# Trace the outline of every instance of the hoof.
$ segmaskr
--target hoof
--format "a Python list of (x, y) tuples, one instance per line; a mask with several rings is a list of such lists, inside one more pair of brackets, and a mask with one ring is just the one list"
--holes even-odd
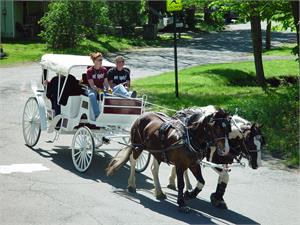
[(134, 188), (130, 186), (128, 187), (127, 188), (130, 193), (136, 193), (136, 188)]
[(156, 195), (156, 199), (159, 200), (165, 200), (167, 198), (166, 193), (165, 195), (162, 191), (160, 194)]
[(167, 188), (171, 189), (176, 191), (177, 190), (175, 185), (173, 184), (168, 184)]
[(179, 206), (178, 210), (179, 212), (187, 214), (190, 213), (191, 209), (190, 207), (186, 206)]
[(189, 191), (185, 191), (184, 194), (184, 200), (188, 200), (192, 199), (192, 198)]
[(222, 209), (228, 209), (228, 208), (224, 200), (223, 199), (217, 200), (219, 199), (216, 199), (215, 193), (212, 193), (210, 197), (211, 203), (214, 207)]

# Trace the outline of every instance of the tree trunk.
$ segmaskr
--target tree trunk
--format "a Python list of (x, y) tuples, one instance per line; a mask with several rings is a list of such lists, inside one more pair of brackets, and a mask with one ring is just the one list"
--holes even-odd
[(260, 15), (255, 15), (257, 14), (250, 16), (252, 41), (254, 56), (256, 72), (257, 79), (258, 83), (261, 87), (265, 87), (266, 83), (265, 84), (265, 79), (263, 66), (262, 57), (262, 37), (261, 24), (261, 20)]
[(212, 24), (213, 22), (210, 8), (209, 7), (209, 2), (206, 2), (204, 6), (203, 13), (204, 11), (204, 22), (207, 24)]
[(265, 46), (266, 44), (265, 48), (266, 50), (270, 50), (271, 48), (271, 29), (272, 25), (271, 24), (271, 20), (269, 19), (267, 19), (266, 35), (266, 41)]
[(299, 2), (298, 0), (296, 1), (291, 1), (292, 12), (294, 19), (294, 23), (296, 27), (297, 40), (298, 50), (298, 57), (299, 55), (299, 28), (300, 24), (299, 19)]

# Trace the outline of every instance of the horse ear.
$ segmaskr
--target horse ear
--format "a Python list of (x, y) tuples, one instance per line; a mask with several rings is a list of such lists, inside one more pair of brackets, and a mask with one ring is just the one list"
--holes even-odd
[(257, 124), (258, 128), (262, 128), (264, 125), (265, 124)]

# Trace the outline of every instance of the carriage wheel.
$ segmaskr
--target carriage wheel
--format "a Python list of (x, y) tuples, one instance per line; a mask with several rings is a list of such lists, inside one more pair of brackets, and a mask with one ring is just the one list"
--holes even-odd
[(76, 132), (73, 138), (72, 143), (72, 157), (73, 163), (77, 171), (81, 172), (85, 172), (90, 166), (93, 158), (95, 145), (94, 146), (94, 141), (93, 136), (89, 128), (85, 127), (80, 127)]
[(138, 158), (136, 162), (136, 166), (135, 171), (140, 173), (144, 171), (145, 171), (148, 166), (150, 161), (151, 155), (148, 151), (143, 151), (139, 157)]
[(25, 142), (27, 146), (32, 147), (36, 145), (39, 139), (41, 131), (41, 125), (39, 111), (38, 103), (35, 97), (30, 97), (27, 101), (24, 108), (22, 122), (23, 134)]
[[(150, 161), (151, 155), (148, 151), (143, 151), (139, 157), (137, 159), (136, 164), (135, 171), (140, 173), (144, 171), (145, 171), (148, 166)], [(123, 138), (123, 140), (127, 145), (129, 142), (129, 138)]]

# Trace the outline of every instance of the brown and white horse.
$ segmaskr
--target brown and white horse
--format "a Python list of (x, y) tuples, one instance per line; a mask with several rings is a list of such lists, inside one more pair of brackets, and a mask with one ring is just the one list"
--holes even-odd
[(198, 182), (196, 187), (187, 196), (194, 199), (202, 189), (205, 182), (203, 178), (199, 162), (205, 157), (207, 146), (213, 145), (221, 151), (229, 151), (228, 138), (227, 138), (231, 128), (227, 113), (220, 109), (209, 115), (202, 115), (198, 113), (191, 114), (185, 126), (181, 121), (172, 119), (169, 117), (160, 113), (146, 113), (140, 116), (134, 123), (131, 129), (131, 146), (125, 148), (119, 151), (110, 163), (107, 169), (107, 174), (111, 175), (130, 159), (131, 169), (130, 176), (128, 180), (128, 190), (132, 192), (136, 191), (135, 176), (135, 166), (136, 160), (142, 152), (144, 150), (148, 151), (153, 155), (156, 160), (152, 169), (156, 191), (155, 193), (157, 197), (164, 197), (159, 183), (158, 174), (158, 170), (160, 162), (166, 162), (175, 165), (176, 169), (178, 192), (177, 202), (179, 206), (180, 211), (188, 213), (189, 209), (186, 205), (183, 193), (184, 184), (183, 173), (188, 169), (190, 169)]
[[(248, 159), (250, 168), (257, 169), (261, 164), (261, 149), (265, 143), (261, 131), (261, 127), (257, 123), (252, 124), (248, 121), (236, 115), (233, 115), (231, 121), (231, 131), (228, 136), (230, 149), (229, 152), (223, 152), (217, 151), (214, 146), (210, 146), (207, 152), (206, 157), (207, 161), (217, 164), (232, 164), (234, 160), (240, 161), (242, 157)], [(218, 183), (217, 187), (216, 192), (211, 194), (211, 202), (215, 207), (222, 208), (228, 208), (223, 198), (229, 179), (229, 175), (228, 170), (221, 169), (217, 168), (213, 168), (219, 175)], [(185, 121), (188, 117), (196, 112), (204, 114), (214, 113), (217, 109), (212, 106), (208, 106), (206, 107), (192, 108), (179, 111), (173, 116), (179, 119)], [(171, 174), (169, 178), (169, 183), (168, 187), (172, 189), (176, 189), (175, 184), (175, 180), (176, 176), (175, 171), (175, 167), (173, 167)], [(184, 176), (187, 189), (191, 189), (191, 185), (186, 170)], [(154, 164), (157, 162), (153, 162)]]

